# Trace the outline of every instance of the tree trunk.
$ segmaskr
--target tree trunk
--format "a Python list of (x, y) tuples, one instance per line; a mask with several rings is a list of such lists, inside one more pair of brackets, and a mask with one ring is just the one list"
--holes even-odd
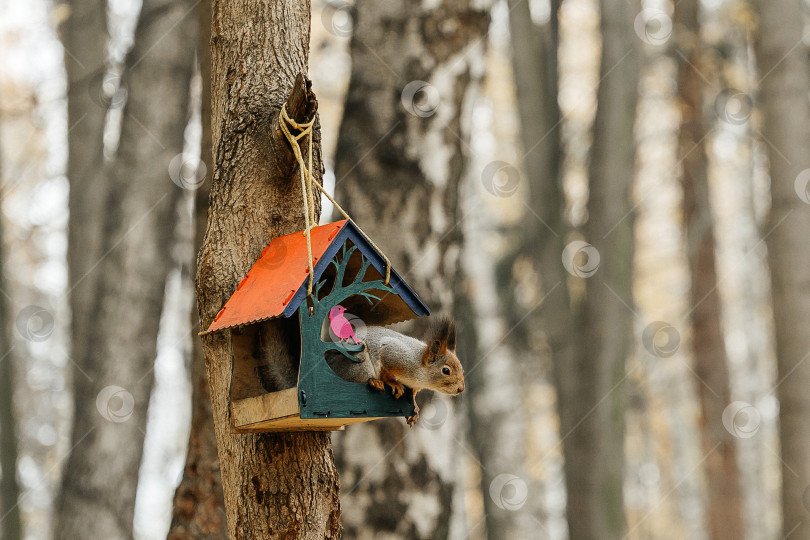
[[(537, 214), (529, 219), (530, 226), (522, 226), (515, 231), (520, 241), (517, 251), (499, 262), (499, 287), (507, 293), (503, 297), (513, 325), (524, 317), (526, 311), (519, 307), (525, 293), (515, 287), (512, 267), (520, 257), (529, 257), (540, 276), (543, 302), (540, 308), (541, 319), (525, 331), (530, 331), (536, 326), (542, 329), (554, 357), (569, 355), (570, 315), (570, 298), (567, 290), (565, 269), (559, 262), (564, 245), (562, 241), (570, 228), (564, 216), (565, 201), (560, 177), (562, 156), (561, 141), (561, 120), (558, 102), (557, 52), (558, 42), (558, 16), (559, 2), (552, 0), (549, 23), (543, 28), (537, 28), (532, 21), (528, 1), (512, 0), (509, 20), (513, 46), (512, 64), (515, 77), (518, 112), (521, 119), (521, 144), (524, 151), (523, 168), (527, 177), (528, 195), (527, 212)], [(526, 332), (521, 332), (522, 344), (528, 346), (529, 339)]]
[[(19, 486), (17, 480), (17, 460), (18, 454), (16, 416), (14, 409), (13, 397), (15, 385), (13, 358), (12, 321), (10, 315), (10, 297), (4, 292), (0, 294), (0, 520), (3, 540), (21, 540), (23, 536), (19, 507)], [(6, 252), (6, 245), (3, 239), (4, 223), (0, 217), (0, 291), (8, 291), (4, 270), (7, 261)]]
[[(488, 293), (500, 300), (500, 306), (480, 305), (478, 313), (480, 333), (479, 346), (482, 357), (479, 365), (467, 372), (471, 397), (471, 435), (482, 464), (481, 483), (486, 519), (487, 538), (491, 539), (533, 536), (543, 516), (541, 483), (533, 480), (526, 470), (537, 465), (528, 461), (525, 449), (532, 443), (519, 437), (530, 437), (528, 420), (523, 415), (529, 405), (527, 399), (539, 382), (538, 365), (546, 364), (549, 357), (562, 359), (567, 353), (567, 339), (570, 321), (569, 297), (561, 264), (562, 238), (568, 228), (563, 215), (564, 205), (559, 172), (561, 160), (560, 135), (560, 115), (557, 98), (558, 1), (551, 2), (549, 22), (539, 27), (532, 21), (529, 1), (513, 0), (509, 2), (509, 24), (520, 130), (520, 142), (524, 153), (521, 166), (526, 183), (503, 184), (500, 189), (491, 190), (495, 196), (525, 198), (523, 216), (518, 225), (505, 230), (505, 236), (515, 240), (511, 250), (495, 263), (494, 276), (483, 275), (475, 290), (481, 304)], [(518, 504), (505, 490), (525, 486), (529, 496)], [(467, 267), (472, 271), (486, 264), (486, 258), (472, 255)], [(540, 277), (527, 288), (526, 280), (516, 281), (514, 276), (519, 272)], [(511, 488), (506, 488), (503, 474), (510, 475)], [(486, 280), (494, 280), (496, 289), (490, 292)], [(503, 321), (499, 320), (499, 311), (503, 313)]]
[(71, 336), (72, 358), (84, 358), (91, 326), (94, 318), (93, 311), (96, 294), (96, 281), (101, 274), (94, 270), (103, 253), (103, 219), (109, 186), (104, 177), (103, 136), (107, 109), (122, 106), (121, 101), (106, 93), (108, 39), (107, 28), (107, 0), (69, 0), (70, 13), (61, 29), (68, 83), (67, 101), (68, 115), (68, 150), (67, 175), (70, 183), (68, 241), (70, 247), (67, 258), (71, 287), (69, 294), (71, 313)]
[(166, 277), (171, 259), (166, 256), (173, 234), (172, 219), (179, 190), (170, 177), (171, 160), (182, 151), (184, 129), (186, 125), (196, 26), (195, 18), (188, 16), (192, 1), (173, 2), (146, 0), (140, 13), (134, 46), (127, 57), (125, 75), (128, 92), (118, 153), (106, 173), (109, 192), (101, 219), (104, 223), (103, 254), (90, 270), (99, 272), (95, 287), (85, 355), (74, 359), (79, 369), (74, 376), (75, 415), (70, 454), (66, 465), (58, 509), (56, 538), (130, 538), (148, 402), (153, 380), (152, 369)]
[(725, 407), (731, 402), (729, 372), (720, 315), (721, 306), (715, 264), (715, 248), (708, 182), (708, 160), (703, 142), (707, 134), (704, 125), (701, 40), (699, 35), (698, 0), (681, 0), (674, 9), (678, 28), (679, 72), (678, 76), (681, 119), (679, 134), (679, 153), (682, 169), (684, 221), (691, 282), (691, 314), (695, 371), (699, 379), (697, 386), (701, 409), (701, 441), (706, 457), (705, 466), (708, 489), (708, 532), (713, 540), (744, 538), (741, 498), (734, 437), (725, 428), (722, 420)]
[[(198, 259), (197, 297), (202, 327), (206, 329), (268, 242), (278, 236), (304, 230), (304, 219), (298, 169), (288, 144), (278, 137), (278, 115), (297, 74), (307, 71), (309, 45), (310, 3), (292, 0), (268, 3), (260, 11), (252, 1), (240, 0), (214, 4), (212, 28), (212, 124), (215, 167), (212, 181), (208, 227)], [(211, 334), (203, 337), (229, 534), (231, 538), (309, 537), (335, 538), (340, 536), (339, 482), (333, 460), (329, 433), (322, 432), (239, 434), (232, 432), (229, 416), (229, 391), (232, 357), (228, 333)], [(299, 122), (314, 114), (317, 104), (311, 91), (300, 89), (300, 107), (290, 107), (289, 114)], [(316, 179), (322, 177), (319, 128), (314, 131)], [(267, 323), (283, 334), (283, 321), (274, 320)]]
[(782, 471), (783, 534), (787, 538), (810, 538), (810, 530), (808, 486), (810, 482), (810, 431), (806, 427), (807, 414), (810, 409), (810, 364), (807, 359), (810, 348), (810, 334), (796, 327), (810, 318), (810, 286), (807, 270), (810, 266), (810, 253), (807, 249), (807, 232), (810, 228), (810, 190), (808, 186), (807, 145), (810, 138), (810, 106), (807, 101), (807, 90), (810, 86), (807, 45), (802, 42), (804, 24), (801, 4), (788, 0), (759, 2), (760, 30), (756, 46), (760, 77), (758, 92), (764, 115), (763, 139), (767, 141), (771, 184), (771, 210), (766, 238), (770, 262), (777, 355), (778, 383), (776, 389), (780, 404), (779, 410)]
[[(192, 417), (188, 451), (182, 480), (176, 491), (173, 506), (173, 518), (167, 540), (198, 539), (213, 540), (227, 538), (227, 526), (209, 388), (201, 340), (194, 339), (192, 345), (191, 371), (192, 387)], [(198, 47), (198, 55), (202, 85), (201, 122), (202, 126), (201, 149), (201, 162), (209, 173), (214, 170), (212, 166), (211, 111), (211, 0), (201, 0), (198, 9), (200, 36)], [(208, 216), (208, 202), (210, 195), (210, 179), (206, 177), (195, 193), (194, 241), (195, 253), (202, 247)], [(195, 312), (190, 315), (192, 319), (192, 328), (199, 328), (199, 315)], [(192, 265), (196, 272), (196, 260)]]
[(584, 277), (584, 295), (576, 315), (575, 338), (576, 353), (570, 365), (570, 382), (576, 390), (567, 395), (576, 401), (561, 406), (561, 428), (566, 465), (569, 535), (572, 540), (591, 539), (609, 540), (621, 538), (625, 530), (622, 483), (624, 466), (625, 360), (630, 352), (633, 332), (632, 289), (633, 228), (634, 125), (639, 73), (635, 49), (637, 39), (633, 27), (638, 6), (622, 0), (601, 0), (602, 56), (589, 176), (588, 222), (585, 228), (585, 238), (593, 247), (570, 245), (562, 257), (572, 273)]
[[(466, 373), (466, 399), (470, 417), (470, 440), (480, 465), (480, 488), (483, 500), (485, 537), (489, 540), (537, 537), (538, 523), (543, 523), (541, 482), (533, 482), (527, 470), (537, 464), (537, 455), (527, 455), (534, 435), (532, 429), (533, 411), (527, 409), (531, 386), (537, 380), (522, 380), (521, 362), (528, 364), (527, 351), (514, 346), (513, 335), (502, 314), (499, 292), (495, 285), (493, 259), (481, 253), (480, 236), (468, 236), (467, 231), (478, 233), (487, 230), (488, 224), (484, 223), (488, 216), (474, 214), (464, 220), (465, 232), (464, 269), (474, 298), (459, 297), (456, 302), (459, 325), (466, 329), (458, 350), (460, 357), (474, 359)], [(477, 200), (472, 203), (477, 205), (482, 203)]]
[(167, 540), (209, 540), (224, 539), (228, 537), (225, 509), (211, 405), (208, 380), (205, 369), (205, 361), (199, 341), (195, 338), (192, 353), (191, 377), (192, 381), (192, 418), (187, 457), (182, 480), (175, 493), (171, 526), (167, 536)]
[[(195, 338), (192, 344), (191, 373), (192, 385), (192, 415), (188, 451), (182, 480), (176, 491), (173, 506), (173, 515), (168, 540), (213, 540), (227, 538), (227, 527), (211, 405), (209, 387), (201, 341)], [(211, 115), (211, 0), (201, 0), (198, 6), (199, 30), (198, 56), (202, 86), (201, 122), (202, 126), (201, 149), (201, 162), (209, 173), (213, 170), (212, 164)], [(208, 202), (210, 195), (210, 176), (206, 176), (195, 193), (194, 236), (195, 254), (201, 248), (208, 218)], [(192, 312), (192, 328), (199, 328), (199, 318), (197, 312)], [(192, 264), (196, 274), (196, 260)]]
[[(337, 198), (359, 225), (365, 228), (435, 312), (453, 313), (464, 285), (460, 264), (462, 237), (460, 226), (459, 187), (463, 176), (470, 110), (482, 73), (484, 39), (489, 20), (488, 11), (464, 0), (447, 1), (433, 8), (423, 8), (401, 0), (381, 4), (362, 0), (355, 4), (351, 45), (352, 71), (338, 143), (335, 169)], [(352, 426), (340, 440), (339, 465), (344, 476), (345, 528), (349, 537), (446, 538), (452, 530), (461, 535), (457, 510), (463, 506), (457, 495), (457, 456), (463, 451), (455, 441), (461, 437), (453, 403), (446, 397), (427, 392), (418, 396), (423, 416), (411, 432), (402, 421), (392, 420)], [(415, 503), (426, 511), (409, 512)], [(461, 358), (468, 369), (474, 358)], [(382, 459), (368, 460), (370, 454)]]

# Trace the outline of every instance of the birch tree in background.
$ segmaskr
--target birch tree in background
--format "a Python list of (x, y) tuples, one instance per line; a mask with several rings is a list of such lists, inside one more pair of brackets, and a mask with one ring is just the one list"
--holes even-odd
[[(727, 355), (730, 360), (733, 402), (725, 409), (725, 427), (735, 435), (738, 472), (743, 500), (744, 531), (748, 538), (775, 538), (781, 528), (781, 493), (777, 400), (773, 388), (778, 380), (768, 252), (764, 236), (769, 230), (767, 222), (770, 205), (767, 148), (768, 143), (761, 138), (763, 117), (760, 104), (755, 104), (755, 89), (760, 75), (754, 48), (758, 23), (757, 6), (748, 0), (731, 0), (714, 12), (702, 7), (701, 20), (703, 39), (711, 46), (704, 54), (703, 74), (718, 85), (714, 105), (716, 121), (707, 125), (715, 142), (710, 151), (712, 191), (722, 194), (712, 205), (718, 267)], [(738, 151), (730, 155), (723, 153), (718, 143), (731, 135)], [(731, 228), (732, 234), (720, 233)]]
[[(541, 332), (553, 362), (560, 418), (560, 436), (564, 447), (569, 535), (572, 539), (621, 538), (625, 529), (622, 489), (625, 361), (631, 349), (633, 312), (631, 295), (633, 246), (632, 187), (634, 175), (634, 125), (638, 78), (634, 24), (638, 6), (621, 1), (605, 0), (601, 2), (602, 55), (589, 175), (588, 221), (581, 240), (570, 237), (561, 182), (560, 110), (557, 101), (557, 2), (551, 3), (551, 16), (544, 35), (532, 35), (529, 8), (518, 1), (511, 3), (510, 26), (513, 42), (515, 72), (525, 169), (529, 178), (529, 205), (538, 220), (521, 230), (525, 255), (518, 252), (516, 258), (529, 256), (541, 280), (540, 306), (531, 318), (531, 330)], [(507, 305), (518, 321), (519, 292), (509, 289), (513, 268), (506, 258), (498, 275)]]
[[(496, 291), (490, 293), (499, 300), (501, 306), (481, 306), (477, 314), (484, 339), (480, 339), (476, 365), (468, 371), (472, 438), (482, 463), (481, 482), (486, 520), (487, 537), (491, 539), (525, 537), (535, 534), (542, 519), (542, 486), (525, 471), (537, 465), (526, 451), (531, 445), (529, 397), (540, 376), (538, 368), (547, 357), (562, 358), (569, 352), (570, 302), (560, 258), (564, 233), (567, 229), (560, 173), (561, 160), (560, 119), (557, 84), (558, 16), (559, 1), (550, 2), (549, 20), (543, 24), (534, 23), (529, 1), (513, 0), (507, 4), (520, 131), (521, 164), (526, 186), (520, 186), (521, 175), (515, 167), (504, 162), (494, 162), (486, 166), (481, 176), (485, 189), (495, 196), (521, 198), (523, 218), (503, 232), (511, 241), (504, 256), (494, 264), (493, 275), (484, 277), (476, 288), (477, 297), (485, 295), (489, 281), (495, 281)], [(500, 323), (504, 326), (498, 339), (503, 346), (496, 346), (494, 329)], [(479, 265), (486, 264), (486, 258), (473, 253), (470, 257)], [(537, 342), (542, 342), (545, 350), (538, 350)], [(496, 319), (501, 312), (503, 321)]]
[(802, 4), (789, 0), (758, 1), (760, 25), (756, 48), (759, 77), (758, 94), (764, 115), (763, 139), (767, 143), (771, 188), (771, 209), (765, 237), (769, 253), (776, 338), (778, 378), (775, 390), (779, 403), (779, 414), (782, 472), (782, 491), (783, 535), (787, 538), (810, 538), (810, 491), (810, 432), (807, 428), (807, 416), (810, 406), (807, 389), (810, 385), (810, 335), (804, 327), (810, 315), (810, 251), (807, 247), (807, 233), (810, 228), (810, 171), (807, 157), (810, 138), (810, 107), (807, 96), (810, 80), (807, 45), (803, 40), (805, 28)]
[(625, 361), (631, 350), (633, 326), (632, 267), (634, 237), (632, 188), (635, 168), (634, 124), (636, 113), (639, 73), (634, 25), (639, 5), (621, 0), (601, 0), (602, 55), (589, 172), (588, 222), (583, 229), (584, 240), (568, 243), (562, 253), (563, 264), (574, 279), (582, 279), (583, 295), (573, 300), (577, 305), (572, 333), (574, 351), (571, 358), (554, 359), (562, 363), (559, 392), (561, 432), (564, 447), (569, 535), (572, 540), (589, 539), (609, 540), (622, 538), (626, 529), (623, 502), (625, 383)]
[[(370, 235), (436, 313), (454, 314), (459, 305), (456, 300), (464, 293), (464, 276), (460, 267), (463, 215), (459, 202), (459, 189), (465, 170), (470, 111), (483, 70), (484, 39), (489, 23), (488, 9), (466, 0), (454, 0), (425, 8), (403, 0), (382, 3), (360, 0), (353, 6), (352, 69), (335, 160), (336, 198)], [(423, 415), (412, 430), (396, 419), (354, 426), (339, 438), (338, 464), (342, 475), (345, 532), (350, 537), (366, 537), (388, 535), (412, 538), (443, 538), (463, 534), (458, 493), (458, 457), (463, 451), (456, 403), (427, 391), (417, 397)], [(461, 330), (459, 344), (469, 337)], [(473, 358), (461, 358), (467, 368)], [(332, 31), (346, 31), (336, 25)]]
[[(108, 190), (94, 218), (71, 213), (71, 238), (100, 234), (98, 257), (82, 244), (68, 246), (75, 257), (92, 257), (87, 272), (96, 275), (85, 306), (89, 308), (86, 347), (79, 341), (74, 378), (74, 421), (70, 454), (66, 462), (55, 530), (56, 538), (130, 538), (149, 396), (153, 380), (152, 369), (166, 277), (171, 259), (166, 256), (173, 234), (172, 219), (180, 187), (172, 183), (171, 162), (182, 152), (184, 130), (187, 118), (196, 29), (196, 18), (188, 16), (192, 1), (145, 0), (140, 13), (133, 47), (125, 61), (124, 80), (127, 89), (118, 152), (103, 173)], [(71, 185), (72, 197), (91, 196), (92, 187), (80, 182)], [(73, 286), (86, 277), (74, 272), (84, 265), (74, 264)], [(99, 148), (90, 138), (76, 144)], [(74, 169), (71, 181), (81, 178), (82, 172)], [(82, 25), (81, 19), (66, 23)]]
[(696, 0), (681, 0), (675, 7), (675, 21), (677, 25), (678, 88), (681, 116), (679, 135), (679, 156), (682, 168), (683, 203), (687, 256), (689, 263), (691, 283), (691, 315), (693, 350), (701, 410), (700, 431), (705, 458), (705, 468), (708, 485), (708, 529), (710, 539), (731, 539), (744, 538), (740, 484), (737, 464), (735, 439), (723, 424), (724, 409), (731, 403), (729, 369), (721, 323), (721, 303), (715, 264), (715, 247), (708, 181), (708, 159), (703, 143), (707, 135), (704, 118), (702, 44), (698, 19), (700, 3)]

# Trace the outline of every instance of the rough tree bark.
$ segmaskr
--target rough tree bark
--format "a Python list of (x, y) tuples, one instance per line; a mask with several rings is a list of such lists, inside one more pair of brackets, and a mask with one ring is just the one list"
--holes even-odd
[[(309, 44), (310, 4), (293, 0), (267, 3), (260, 9), (250, 0), (214, 2), (212, 18), (212, 124), (215, 167), (212, 180), (208, 226), (198, 259), (197, 298), (202, 328), (206, 329), (270, 239), (304, 229), (304, 219), (298, 171), (291, 150), (278, 131), (278, 112), (290, 93), (296, 75), (307, 71)], [(229, 388), (231, 373), (231, 345), (226, 332), (202, 337), (208, 375), (229, 534), (233, 539), (299, 537), (337, 538), (340, 534), (339, 483), (331, 452), (330, 434), (321, 432), (266, 434), (233, 434), (229, 417)], [(299, 122), (314, 115), (317, 103), (312, 92), (302, 87), (288, 113)], [(321, 178), (320, 131), (316, 128), (314, 138), (316, 153), (315, 176)], [(288, 361), (286, 348), (270, 349), (271, 361)], [(267, 321), (281, 335), (286, 329), (284, 321)]]
[(807, 44), (802, 41), (804, 23), (802, 5), (791, 0), (759, 2), (760, 27), (756, 48), (760, 77), (758, 92), (764, 114), (763, 138), (767, 142), (771, 185), (771, 208), (766, 237), (771, 271), (773, 310), (776, 333), (779, 411), (782, 472), (783, 535), (787, 538), (810, 538), (810, 522), (808, 518), (810, 474), (810, 431), (806, 429), (806, 416), (810, 406), (810, 361), (810, 336), (800, 325), (810, 317), (810, 252), (807, 248), (807, 232), (810, 228), (810, 190), (808, 186), (807, 143), (810, 138), (810, 105), (807, 100), (810, 77)]
[[(483, 71), (484, 38), (489, 22), (488, 10), (466, 0), (455, 0), (424, 8), (402, 0), (380, 3), (365, 0), (355, 3), (351, 45), (352, 71), (338, 143), (335, 165), (337, 199), (371, 236), (435, 312), (453, 314), (457, 297), (463, 293), (463, 276), (459, 266), (462, 237), (460, 226), (459, 187), (463, 176), (470, 109)], [(338, 461), (344, 481), (344, 524), (348, 536), (355, 537), (446, 538), (459, 524), (457, 510), (463, 506), (456, 498), (457, 456), (464, 451), (459, 446), (459, 425), (451, 400), (426, 392), (418, 396), (423, 416), (412, 431), (403, 422), (394, 420), (353, 426), (341, 437)], [(473, 358), (461, 358), (468, 367)]]
[(679, 153), (682, 169), (684, 222), (691, 281), (691, 316), (695, 370), (699, 379), (697, 386), (701, 409), (701, 441), (706, 457), (705, 468), (708, 485), (708, 529), (710, 538), (731, 540), (745, 537), (734, 436), (724, 428), (722, 420), (724, 409), (731, 401), (728, 363), (721, 323), (721, 306), (715, 264), (715, 248), (708, 182), (708, 160), (703, 141), (707, 134), (704, 121), (703, 83), (701, 72), (703, 68), (697, 0), (681, 0), (675, 7), (675, 19), (677, 23), (678, 70), (678, 94), (681, 112), (681, 123), (679, 133)]
[[(208, 381), (201, 341), (195, 337), (192, 346), (191, 370), (192, 390), (192, 415), (189, 443), (183, 477), (175, 493), (172, 521), (167, 540), (211, 540), (227, 538), (227, 526), (211, 404)], [(202, 83), (201, 110), (202, 135), (201, 140), (201, 160), (208, 174), (195, 193), (194, 236), (195, 254), (201, 248), (208, 220), (208, 202), (210, 195), (210, 172), (214, 170), (212, 165), (211, 96), (211, 0), (201, 0), (197, 9), (199, 21), (199, 39), (197, 51)], [(193, 329), (199, 329), (199, 316), (193, 309), (191, 315)], [(196, 270), (196, 262), (192, 267)]]
[(74, 376), (75, 413), (70, 454), (66, 463), (57, 514), (56, 538), (130, 538), (148, 402), (153, 380), (152, 369), (166, 277), (170, 259), (166, 254), (173, 236), (172, 218), (179, 189), (169, 177), (170, 161), (182, 151), (184, 129), (186, 124), (196, 27), (195, 17), (188, 17), (192, 0), (173, 2), (165, 0), (145, 0), (135, 33), (135, 43), (126, 60), (124, 78), (128, 91), (118, 152), (104, 175), (109, 187), (101, 218), (103, 222), (102, 254), (89, 268), (99, 276), (95, 281), (85, 354), (74, 359), (80, 370)]
[(8, 289), (3, 270), (7, 260), (3, 235), (4, 227), (0, 217), (0, 520), (3, 540), (21, 540), (23, 536), (19, 507), (19, 486), (17, 480), (17, 459), (18, 455), (16, 417), (14, 409), (13, 396), (15, 384), (13, 358), (12, 321), (10, 315), (10, 299), (7, 293)]
[[(575, 315), (575, 355), (565, 369), (568, 382), (574, 390), (561, 393), (561, 432), (563, 437), (568, 505), (569, 536), (572, 540), (591, 539), (609, 540), (621, 538), (625, 530), (622, 483), (624, 466), (625, 360), (631, 349), (634, 315), (632, 309), (633, 208), (632, 189), (634, 174), (634, 124), (639, 74), (633, 25), (639, 6), (624, 0), (601, 0), (602, 57), (589, 175), (588, 221), (584, 229), (585, 239), (598, 251), (600, 263), (595, 273), (584, 281), (584, 295)], [(576, 273), (589, 274), (595, 261), (586, 247), (587, 263), (577, 256), (568, 263), (581, 269)]]
[(71, 345), (73, 358), (83, 358), (93, 317), (92, 313), (95, 296), (95, 284), (100, 272), (93, 271), (102, 254), (104, 204), (107, 198), (108, 186), (104, 176), (103, 135), (106, 116), (110, 107), (120, 106), (120, 102), (112, 100), (104, 86), (108, 65), (107, 0), (70, 0), (68, 17), (60, 29), (65, 52), (65, 63), (68, 82), (67, 100), (68, 116), (68, 150), (67, 175), (70, 183), (68, 241), (70, 247), (67, 258), (71, 287), (69, 298), (71, 313)]

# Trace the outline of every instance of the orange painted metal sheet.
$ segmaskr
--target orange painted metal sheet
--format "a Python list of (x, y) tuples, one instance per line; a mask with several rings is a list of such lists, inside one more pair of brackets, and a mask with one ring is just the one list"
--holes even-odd
[[(226, 304), (218, 314), (208, 329), (209, 332), (256, 322), (281, 315), (295, 293), (308, 277), (309, 270), (306, 238), (301, 230), (294, 233), (273, 239), (264, 249), (256, 262)], [(343, 220), (311, 229), (311, 239), (313, 264), (317, 262), (347, 221)]]

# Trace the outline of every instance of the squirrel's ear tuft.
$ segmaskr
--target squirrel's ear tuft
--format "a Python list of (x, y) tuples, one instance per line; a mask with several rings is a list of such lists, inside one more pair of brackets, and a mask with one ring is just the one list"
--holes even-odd
[(437, 355), (444, 355), (448, 350), (455, 351), (456, 337), (455, 321), (447, 317), (443, 317), (434, 325), (428, 333), (427, 340), (432, 354)]
[(448, 334), (447, 343), (447, 349), (454, 352), (456, 348), (456, 325), (454, 320), (449, 320)]

